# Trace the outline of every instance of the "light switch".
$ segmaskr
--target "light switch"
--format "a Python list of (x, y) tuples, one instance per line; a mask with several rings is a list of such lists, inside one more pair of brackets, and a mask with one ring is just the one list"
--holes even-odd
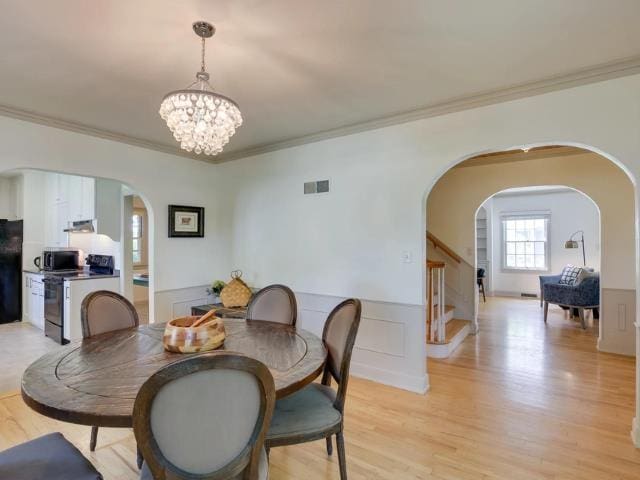
[(412, 253), (409, 251), (403, 251), (402, 254), (402, 261), (405, 263), (411, 263), (412, 261)]

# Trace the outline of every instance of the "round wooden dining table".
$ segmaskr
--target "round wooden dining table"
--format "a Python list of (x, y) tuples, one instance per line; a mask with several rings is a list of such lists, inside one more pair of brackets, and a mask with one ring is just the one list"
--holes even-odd
[[(164, 366), (195, 354), (170, 353), (164, 350), (162, 340), (165, 324), (153, 324), (106, 333), (71, 344), (41, 357), (27, 368), (22, 377), (22, 397), (31, 408), (44, 415), (65, 422), (102, 427), (131, 427), (134, 401), (141, 386), (151, 375)], [(274, 377), (277, 399), (295, 392), (314, 380), (322, 371), (328, 354), (320, 338), (309, 332), (286, 325), (267, 322), (225, 319), (226, 338), (223, 346), (216, 351), (237, 352), (261, 361), (268, 367)]]

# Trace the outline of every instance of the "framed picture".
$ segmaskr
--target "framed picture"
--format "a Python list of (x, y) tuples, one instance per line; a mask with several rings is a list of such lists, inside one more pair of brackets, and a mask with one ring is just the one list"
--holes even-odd
[(169, 205), (169, 237), (204, 237), (204, 207), (195, 207), (187, 206)]

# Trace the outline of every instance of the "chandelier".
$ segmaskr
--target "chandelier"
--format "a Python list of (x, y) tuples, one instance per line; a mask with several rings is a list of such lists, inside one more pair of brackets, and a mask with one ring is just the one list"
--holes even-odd
[(183, 90), (172, 91), (165, 96), (160, 107), (159, 114), (184, 150), (198, 154), (215, 155), (221, 152), (242, 122), (242, 116), (236, 103), (232, 100), (215, 92), (209, 83), (209, 75), (205, 70), (205, 40), (215, 33), (215, 26), (203, 21), (193, 23), (193, 30), (201, 39), (201, 69), (196, 75), (196, 81)]

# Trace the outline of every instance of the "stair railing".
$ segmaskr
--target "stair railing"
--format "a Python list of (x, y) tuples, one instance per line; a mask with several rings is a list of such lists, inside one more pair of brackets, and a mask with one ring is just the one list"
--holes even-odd
[[(444, 274), (445, 266), (445, 262), (427, 260), (427, 301), (428, 305), (427, 318), (427, 341), (434, 343), (444, 343), (446, 338), (445, 305), (445, 278)], [(435, 300), (437, 295), (437, 303)]]

